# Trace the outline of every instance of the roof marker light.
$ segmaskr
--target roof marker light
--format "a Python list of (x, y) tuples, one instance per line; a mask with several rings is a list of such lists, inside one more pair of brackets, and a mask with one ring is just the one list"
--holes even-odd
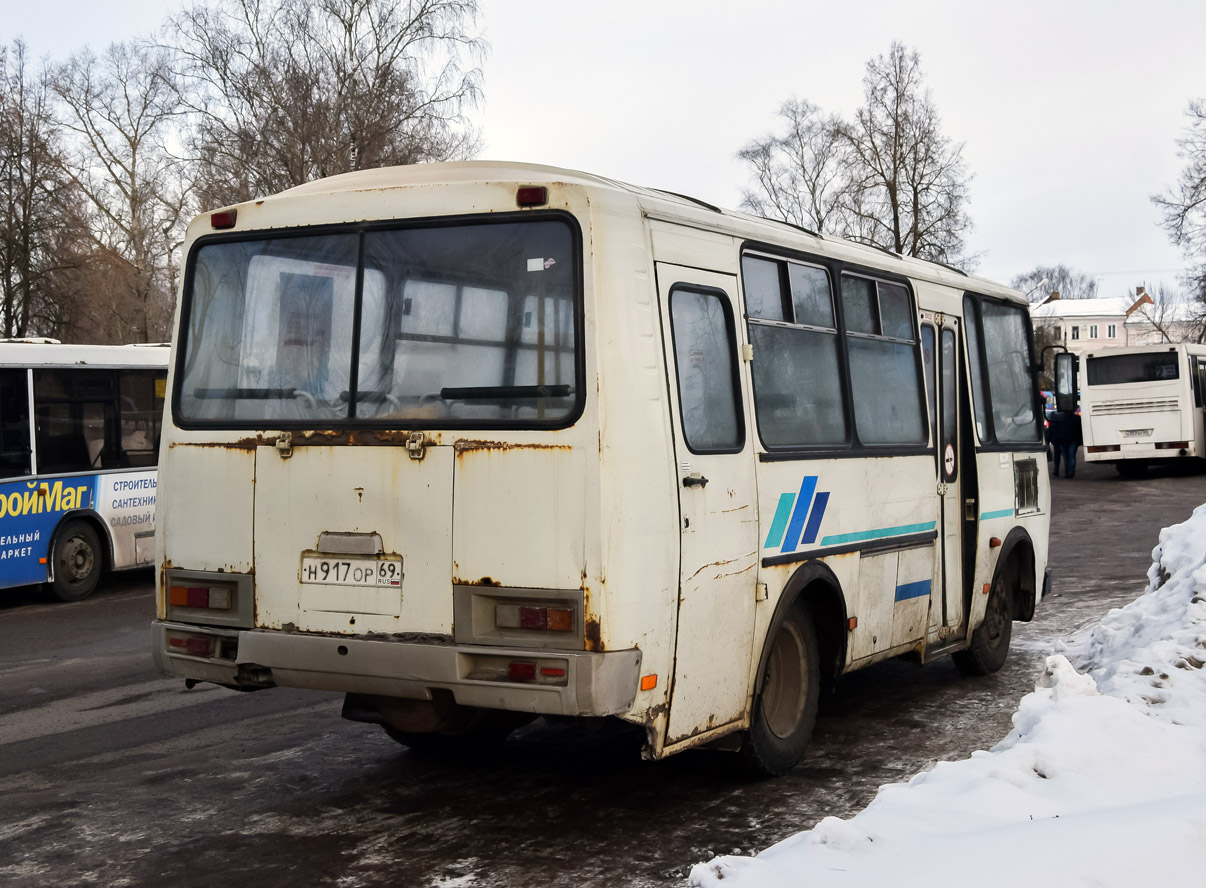
[(517, 205), (521, 207), (536, 206), (540, 206), (546, 204), (548, 199), (546, 186), (524, 186), (517, 189)]
[(211, 227), (217, 230), (222, 230), (234, 228), (237, 220), (237, 210), (231, 209), (211, 213)]

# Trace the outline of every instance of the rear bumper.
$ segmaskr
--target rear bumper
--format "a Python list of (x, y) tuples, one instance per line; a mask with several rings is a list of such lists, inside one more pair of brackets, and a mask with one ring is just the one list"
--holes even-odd
[[(543, 714), (579, 716), (617, 715), (627, 712), (633, 705), (639, 682), (641, 655), (640, 649), (605, 652), (572, 652), (328, 636), (275, 631), (219, 629), (165, 621), (153, 622), (153, 650), (156, 667), (166, 675), (246, 689), (278, 686), (430, 700), (432, 689), (447, 689), (461, 705)], [(212, 638), (215, 656), (198, 656), (170, 649), (169, 636)], [(512, 663), (534, 664), (537, 678), (525, 682), (510, 679), (507, 666)]]

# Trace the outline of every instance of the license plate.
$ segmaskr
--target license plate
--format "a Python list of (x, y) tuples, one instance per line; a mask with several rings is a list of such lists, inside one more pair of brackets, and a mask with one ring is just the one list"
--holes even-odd
[(1122, 430), (1122, 436), (1128, 438), (1149, 437), (1154, 433), (1154, 429), (1130, 429), (1128, 430)]
[(302, 556), (300, 582), (329, 585), (378, 587), (400, 587), (402, 579), (402, 562), (400, 557), (372, 557), (350, 556), (330, 557)]

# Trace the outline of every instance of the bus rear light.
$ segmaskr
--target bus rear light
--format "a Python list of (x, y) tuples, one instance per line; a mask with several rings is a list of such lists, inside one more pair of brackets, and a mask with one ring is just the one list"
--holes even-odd
[(213, 229), (220, 230), (230, 229), (235, 227), (237, 219), (237, 210), (228, 210), (211, 213), (211, 225)]
[(1092, 453), (1099, 453), (1119, 451), (1120, 449), (1120, 445), (1095, 445), (1087, 447), (1087, 452)]
[(213, 655), (215, 639), (208, 637), (168, 637), (168, 646), (180, 652), (195, 656), (208, 657)]
[(203, 609), (212, 609), (229, 610), (232, 605), (231, 589), (225, 587), (203, 586), (178, 586), (169, 586), (168, 603), (173, 606)]
[(561, 678), (565, 676), (566, 670), (560, 667), (542, 667), (540, 670), (540, 675), (544, 677), (550, 677)]
[(547, 203), (547, 187), (543, 186), (524, 186), (517, 189), (517, 205), (521, 207), (537, 206), (541, 206)]
[(1185, 441), (1179, 442), (1163, 442), (1155, 444), (1155, 449), (1182, 450), (1187, 450), (1189, 446), (1189, 442)]
[(562, 608), (499, 604), (495, 609), (495, 625), (499, 628), (563, 632), (573, 631), (574, 625), (573, 609)]

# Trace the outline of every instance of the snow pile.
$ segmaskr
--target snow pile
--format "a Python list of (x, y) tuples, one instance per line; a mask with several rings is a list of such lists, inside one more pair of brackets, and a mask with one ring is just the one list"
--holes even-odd
[[(1013, 716), (1014, 730), (990, 752), (978, 752), (966, 761), (943, 763), (903, 784), (884, 786), (868, 808), (846, 821), (831, 817), (751, 858), (721, 857), (692, 868), (689, 885), (699, 888), (782, 888), (810, 885), (933, 885), (959, 880), (982, 886), (1130, 886), (1197, 883), (1206, 869), (1206, 591), (1206, 505), (1184, 523), (1162, 530), (1145, 593), (1125, 608), (1112, 611), (1089, 634), (1046, 661), (1046, 674)], [(1068, 658), (1083, 664), (1079, 672)]]

